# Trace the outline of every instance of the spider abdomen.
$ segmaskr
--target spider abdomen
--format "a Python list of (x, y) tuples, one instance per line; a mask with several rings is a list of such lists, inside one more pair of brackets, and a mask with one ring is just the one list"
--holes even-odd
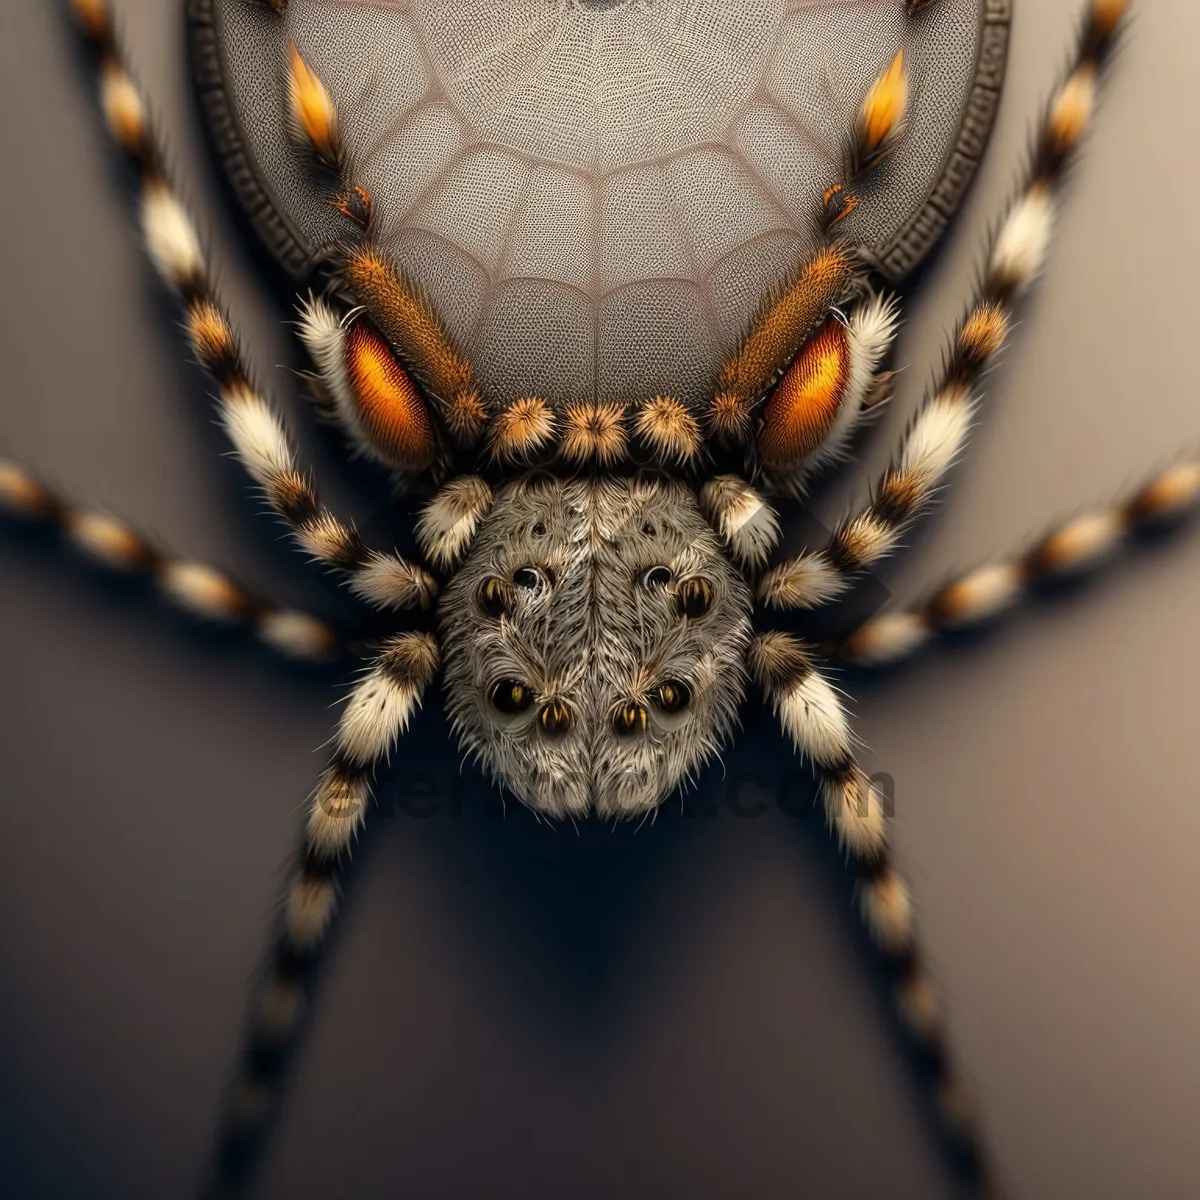
[(372, 242), (440, 318), (485, 395), (501, 406), (535, 395), (565, 416), (566, 405), (627, 405), (667, 396), (696, 413), (761, 301), (814, 249), (822, 194), (846, 175), (846, 129), (870, 84), (901, 54), (909, 81), (909, 131), (872, 184), (871, 204), (856, 204), (838, 224), (839, 236), (860, 247), (893, 279), (905, 273), (941, 231), (983, 148), (1003, 69), (1008, 6), (951, 0), (910, 13), (894, 0), (797, 4), (782, 0), (724, 0), (699, 6), (674, 0), (518, 0), (500, 5), (427, 0), (402, 5), (292, 0), (281, 13), (228, 0), (208, 0), (196, 21), (217, 35), (210, 109), (234, 112), (244, 138), (237, 181), (277, 252), (301, 275), (355, 229), (330, 203), (287, 135), (285, 51), (293, 42), (333, 97), (351, 176), (372, 196)]

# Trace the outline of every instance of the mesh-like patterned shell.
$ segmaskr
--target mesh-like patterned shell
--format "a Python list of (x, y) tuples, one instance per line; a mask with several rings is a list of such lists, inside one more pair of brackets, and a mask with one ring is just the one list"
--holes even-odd
[(721, 361), (766, 293), (811, 248), (820, 195), (840, 174), (843, 138), (871, 81), (902, 47), (910, 77), (909, 133), (839, 230), (868, 249), (884, 274), (896, 280), (911, 268), (946, 226), (985, 146), (1004, 71), (1010, 0), (936, 0), (908, 16), (903, 0), (292, 0), (281, 16), (259, 0), (189, 0), (198, 78), (217, 141), (239, 194), (274, 252), (297, 277), (306, 276), (353, 227), (330, 208), (287, 139), (285, 113), (284, 50), (293, 41), (335, 100), (356, 177), (374, 197), (377, 243), (426, 291), (487, 394), (500, 401), (535, 393), (555, 400), (634, 400), (662, 393), (697, 403), (709, 395)]

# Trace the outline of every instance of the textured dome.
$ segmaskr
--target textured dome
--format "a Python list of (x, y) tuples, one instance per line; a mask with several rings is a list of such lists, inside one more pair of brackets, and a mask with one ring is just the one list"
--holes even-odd
[(348, 224), (326, 204), (287, 141), (283, 112), (285, 47), (293, 41), (335, 99), (354, 172), (375, 200), (375, 242), (427, 292), (488, 394), (501, 401), (520, 395), (627, 401), (662, 393), (697, 402), (709, 393), (720, 361), (767, 290), (810, 249), (819, 197), (840, 176), (842, 139), (865, 91), (901, 47), (910, 77), (910, 122), (905, 142), (873, 179), (865, 201), (838, 229), (872, 250), (885, 275), (902, 275), (944, 228), (984, 146), (1001, 79), (1007, 40), (1007, 0), (939, 0), (909, 18), (902, 0), (504, 0), (291, 0), (281, 17), (253, 0), (191, 0), (201, 86), (237, 187), (274, 249), (298, 276), (311, 269)]

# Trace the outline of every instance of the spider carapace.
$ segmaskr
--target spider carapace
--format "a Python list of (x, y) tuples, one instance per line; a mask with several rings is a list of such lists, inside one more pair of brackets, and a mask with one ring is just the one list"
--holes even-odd
[[(74, 14), (97, 55), (102, 113), (138, 173), (141, 228), (153, 265), (180, 302), (190, 347), (217, 384), (220, 418), (239, 459), (303, 551), (342, 575), (356, 596), (381, 609), (435, 608), (437, 633), (397, 632), (372, 657), (341, 714), (331, 758), (316, 788), (241, 1077), (229, 1104), (223, 1181), (248, 1170), (245, 1148), (270, 1117), (285, 1049), (297, 1028), (309, 970), (335, 916), (338, 872), (368, 811), (371, 780), (439, 672), (457, 738), (497, 784), (546, 817), (642, 817), (695, 776), (730, 736), (751, 682), (761, 688), (798, 752), (812, 763), (829, 820), (860, 878), (861, 915), (893, 970), (899, 1013), (933, 1069), (940, 1115), (981, 1189), (996, 1186), (915, 933), (910, 892), (888, 857), (885, 801), (856, 762), (852, 731), (823, 659), (878, 662), (905, 655), (941, 627), (976, 622), (1012, 604), (1033, 581), (1072, 572), (1111, 549), (1131, 528), (1176, 514), (1200, 494), (1200, 467), (1181, 462), (1113, 510), (1066, 524), (1019, 559), (973, 571), (912, 612), (881, 615), (825, 647), (761, 624), (764, 611), (820, 609), (844, 597), (929, 505), (968, 437), (982, 375), (1007, 338), (1015, 307), (1044, 265), (1063, 174), (1087, 129), (1126, 0), (1088, 0), (1073, 58), (1047, 105), (1022, 182), (988, 245), (976, 292), (927, 394), (867, 504), (798, 558), (772, 562), (781, 535), (775, 507), (800, 499), (888, 400), (900, 302), (886, 290), (936, 238), (949, 214), (920, 198), (963, 191), (971, 169), (952, 144), (929, 154), (945, 40), (962, 27), (1002, 56), (1008, 5), (902, 0), (824, 6), (572, 1), (540, 6), (427, 3), (392, 8), (293, 0), (193, 4), (203, 85), (225, 14), (259, 42), (258, 73), (215, 89), (244, 107), (239, 145), (260, 159), (241, 184), (284, 197), (260, 225), (298, 275), (320, 267), (329, 285), (302, 301), (299, 324), (317, 405), (358, 451), (427, 496), (416, 531), (424, 563), (372, 548), (322, 504), (275, 411), (256, 386), (101, 0), (72, 0)], [(215, 572), (156, 551), (111, 518), (73, 508), (12, 464), (0, 471), (0, 492), (11, 509), (60, 522), (78, 545), (108, 565), (151, 572), (176, 602), (203, 616), (251, 620), (262, 638), (295, 657), (328, 653), (335, 635), (314, 619), (252, 601)], [(986, 140), (991, 108), (959, 115), (968, 140)], [(978, 78), (959, 105), (985, 104), (988, 80)], [(635, 48), (646, 77), (624, 78)], [(918, 200), (895, 198), (916, 174)]]

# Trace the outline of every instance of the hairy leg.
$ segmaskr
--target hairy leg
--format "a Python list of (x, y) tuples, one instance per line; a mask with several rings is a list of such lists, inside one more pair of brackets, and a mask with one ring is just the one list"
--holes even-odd
[(952, 1144), (961, 1156), (981, 1194), (992, 1195), (997, 1187), (967, 1083), (950, 1050), (944, 1014), (936, 986), (925, 964), (915, 925), (913, 902), (909, 887), (891, 860), (887, 843), (887, 814), (884, 801), (855, 759), (853, 735), (838, 692), (820, 672), (816, 654), (806, 642), (789, 634), (774, 632), (759, 635), (751, 650), (751, 666), (782, 726), (800, 754), (811, 759), (826, 812), (858, 880), (859, 914), (893, 974), (895, 1006), (908, 1034), (932, 1071), (937, 1111)]
[(892, 664), (916, 652), (940, 632), (978, 626), (1015, 606), (1039, 585), (1071, 577), (1100, 565), (1114, 555), (1129, 537), (1180, 517), (1200, 503), (1200, 460), (1188, 460), (1175, 465), (1114, 506), (1071, 518), (1017, 556), (982, 565), (960, 576), (912, 608), (879, 614), (833, 644), (831, 654), (862, 667)]
[(167, 178), (164, 153), (150, 125), (145, 103), (123, 61), (106, 0), (72, 0), (72, 9), (82, 31), (97, 54), (101, 108), (113, 138), (130, 159), (139, 175), (141, 228), (148, 253), (160, 277), (181, 301), (189, 341), (198, 359), (217, 384), (220, 418), (238, 457), (277, 514), (287, 522), (297, 543), (317, 560), (345, 574), (355, 595), (380, 608), (428, 606), (437, 589), (429, 573), (397, 556), (369, 550), (352, 524), (343, 523), (321, 504), (311, 479), (298, 465), (287, 431), (269, 402), (251, 383), (249, 368), (215, 288), (198, 233)]
[(223, 1108), (216, 1161), (208, 1193), (214, 1196), (236, 1193), (259, 1163), (266, 1136), (278, 1112), (282, 1087), (292, 1061), (315, 980), (315, 966), (333, 928), (339, 904), (339, 887), (353, 842), (365, 819), (372, 772), (385, 760), (408, 725), (439, 665), (439, 651), (432, 636), (408, 633), (390, 639), (353, 690), (343, 710), (334, 742), (334, 751), (311, 800), (302, 850), (282, 904), (276, 934), (252, 999), (241, 1057)]
[(333, 662), (348, 652), (343, 634), (330, 624), (307, 613), (277, 605), (253, 595), (210, 566), (170, 554), (138, 535), (127, 525), (101, 510), (75, 506), (50, 490), (17, 465), (0, 460), (0, 511), (57, 528), (75, 548), (99, 565), (122, 574), (143, 576), (154, 583), (165, 600), (199, 621), (246, 626), (259, 641), (287, 659), (316, 662)]
[(979, 289), (953, 340), (935, 385), (913, 419), (893, 461), (873, 490), (873, 500), (861, 511), (841, 523), (824, 549), (811, 551), (773, 569), (761, 581), (759, 599), (770, 608), (813, 608), (846, 592), (856, 576), (893, 551), (912, 522), (931, 505), (949, 469), (963, 449), (977, 402), (980, 378), (1006, 340), (1016, 302), (1040, 274), (1049, 244), (1058, 189), (1093, 113), (1099, 74), (1109, 60), (1127, 0), (1090, 0), (1071, 68), (1049, 105), (1023, 185), (992, 242)]
[[(317, 180), (329, 184), (329, 203), (360, 227), (361, 234), (342, 256), (340, 278), (369, 312), (370, 318), (352, 313), (335, 329), (325, 320), (330, 310), (312, 307), (302, 315), (302, 334), (352, 436), (366, 443), (369, 451), (378, 455), (381, 440), (362, 428), (363, 395), (343, 365), (355, 336), (377, 337), (376, 325), (387, 335), (440, 413), (453, 439), (462, 447), (474, 446), (483, 430), (488, 409), (474, 381), (471, 366), (456, 349), (441, 320), (420, 289), (372, 247), (373, 204), (367, 190), (355, 182), (353, 163), (342, 138), (338, 111), (323, 82), (294, 45), (289, 50), (287, 79), (289, 131), (294, 144), (307, 160)], [(409, 374), (397, 363), (396, 367), (407, 383)], [(401, 458), (412, 459), (411, 448)], [(384, 446), (384, 455), (395, 448)], [(350, 397), (349, 409), (342, 401)]]

